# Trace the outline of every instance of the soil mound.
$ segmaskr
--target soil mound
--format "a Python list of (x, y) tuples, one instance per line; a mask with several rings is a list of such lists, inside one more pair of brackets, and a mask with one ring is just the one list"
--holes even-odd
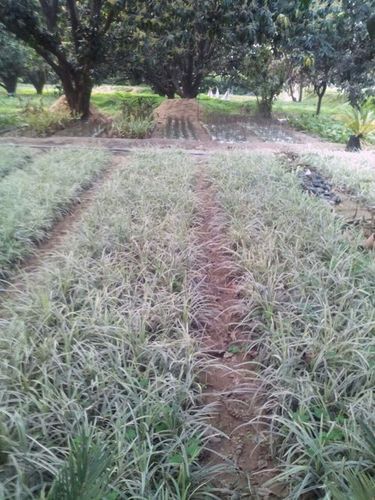
[[(101, 136), (109, 134), (112, 124), (112, 119), (98, 110), (94, 105), (90, 105), (89, 118), (84, 121), (74, 121), (72, 125), (62, 130), (58, 131), (55, 135), (60, 136)], [(49, 110), (53, 112), (70, 112), (67, 100), (65, 96), (61, 96), (55, 103), (50, 106)]]
[(196, 99), (166, 99), (154, 112), (154, 117), (156, 125), (153, 133), (153, 137), (161, 138), (180, 139), (192, 139), (202, 141), (210, 141), (209, 135), (201, 123), (201, 119), (203, 112)]

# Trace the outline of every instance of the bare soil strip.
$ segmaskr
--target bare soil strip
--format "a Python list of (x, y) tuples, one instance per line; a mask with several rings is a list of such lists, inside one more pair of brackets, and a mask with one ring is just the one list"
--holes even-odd
[(219, 204), (215, 190), (203, 165), (197, 179), (196, 192), (198, 197), (196, 242), (199, 246), (199, 259), (196, 278), (200, 284), (200, 294), (203, 305), (197, 319), (197, 326), (204, 352), (213, 358), (220, 358), (203, 374), (202, 381), (205, 385), (204, 403), (213, 404), (218, 408), (213, 420), (213, 426), (223, 433), (223, 437), (215, 437), (211, 443), (211, 450), (204, 459), (209, 465), (223, 465), (228, 472), (221, 473), (216, 481), (218, 487), (223, 490), (222, 497), (226, 499), (241, 498), (278, 498), (277, 494), (261, 486), (275, 474), (273, 463), (270, 454), (264, 424), (261, 419), (265, 395), (261, 393), (260, 383), (256, 374), (257, 366), (254, 360), (256, 353), (245, 353), (245, 347), (251, 334), (238, 325), (244, 313), (240, 299), (239, 270), (234, 261), (230, 249), (230, 244), (226, 236), (226, 226), (225, 215)]
[(89, 187), (82, 191), (78, 202), (74, 202), (71, 206), (67, 208), (66, 214), (60, 219), (56, 223), (49, 233), (47, 238), (40, 242), (36, 245), (32, 255), (26, 258), (16, 266), (16, 274), (12, 276), (8, 280), (0, 281), (0, 299), (7, 295), (20, 291), (24, 283), (24, 275), (36, 271), (49, 256), (64, 242), (68, 239), (70, 233), (74, 230), (74, 226), (78, 223), (84, 213), (89, 207), (101, 187), (108, 177), (112, 174), (113, 170), (123, 164), (123, 159), (115, 158), (107, 167), (103, 169)]

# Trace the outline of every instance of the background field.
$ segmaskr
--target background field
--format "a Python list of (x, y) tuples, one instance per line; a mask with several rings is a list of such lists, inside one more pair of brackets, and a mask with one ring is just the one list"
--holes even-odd
[[(307, 91), (302, 103), (293, 102), (286, 94), (282, 94), (274, 103), (274, 117), (286, 118), (290, 124), (297, 129), (305, 131), (332, 142), (345, 143), (349, 137), (350, 132), (344, 122), (349, 106), (343, 97), (333, 90), (329, 90), (324, 98), (321, 115), (317, 117), (315, 114), (317, 99), (312, 93)], [(66, 114), (52, 114), (47, 112), (48, 108), (58, 97), (55, 90), (52, 86), (47, 86), (42, 97), (37, 96), (31, 85), (19, 84), (16, 98), (7, 98), (5, 94), (0, 88), (0, 132), (17, 128), (22, 132), (31, 129), (38, 135), (48, 135), (59, 128), (67, 125), (69, 118)], [(134, 104), (131, 112), (123, 115), (124, 101), (132, 101), (136, 97), (151, 100), (157, 105), (165, 99), (152, 93), (148, 87), (132, 87), (107, 85), (96, 88), (93, 93), (92, 102), (99, 110), (115, 119), (115, 130), (117, 135), (127, 137), (145, 137), (152, 129), (152, 118), (150, 114), (139, 113), (139, 104)], [(250, 115), (254, 115), (256, 108), (255, 98), (250, 96), (235, 96), (229, 101), (210, 99), (201, 94), (199, 101), (205, 112), (211, 115)], [(375, 139), (370, 137), (369, 142), (373, 143)], [(128, 125), (133, 122), (133, 126)]]

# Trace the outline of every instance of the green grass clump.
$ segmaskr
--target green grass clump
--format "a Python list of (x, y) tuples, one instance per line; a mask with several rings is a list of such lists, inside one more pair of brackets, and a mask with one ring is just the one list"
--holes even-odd
[(165, 99), (159, 96), (143, 94), (138, 94), (136, 95), (119, 95), (121, 112), (115, 116), (112, 129), (114, 136), (128, 138), (137, 138), (142, 139), (148, 137), (151, 133), (154, 127), (154, 118), (153, 113), (156, 107)]
[[(69, 204), (78, 198), (81, 190), (89, 185), (93, 178), (108, 163), (108, 155), (105, 151), (99, 150), (90, 151), (61, 149), (37, 156), (34, 161), (22, 170), (18, 169), (11, 172), (0, 182), (0, 276), (6, 275), (16, 261), (23, 258), (32, 251), (33, 244), (44, 239), (56, 220), (67, 208)], [(17, 156), (17, 148), (13, 149)]]
[(28, 130), (30, 130), (34, 136), (45, 137), (52, 135), (56, 132), (64, 129), (70, 124), (74, 123), (74, 118), (68, 110), (58, 110), (52, 111), (41, 106), (34, 108), (28, 106), (23, 112), (22, 117)]
[[(245, 272), (241, 283), (247, 310), (242, 327), (253, 332), (248, 348), (257, 350), (266, 397), (264, 408), (275, 455), (281, 469), (278, 480), (289, 486), (288, 498), (295, 499), (311, 494), (320, 498), (353, 498), (354, 483), (349, 480), (354, 476), (363, 479), (362, 484), (373, 485), (375, 473), (375, 410), (373, 397), (375, 356), (375, 261), (373, 255), (357, 249), (363, 237), (352, 235), (350, 241), (342, 232), (342, 221), (336, 219), (326, 204), (303, 193), (294, 174), (285, 172), (282, 166), (269, 156), (230, 155), (220, 158), (213, 170), (223, 206), (231, 216), (230, 234)], [(367, 499), (373, 494), (367, 485)]]
[(19, 147), (0, 145), (0, 180), (12, 171), (12, 170), (25, 168), (33, 159), (35, 152), (29, 148), (23, 147)]
[(1, 408), (2, 464), (0, 468), (0, 497), (5, 498), (46, 496), (52, 500), (72, 498), (149, 499), (198, 499), (217, 498), (208, 491), (208, 470), (198, 465), (198, 457), (208, 437), (207, 412), (196, 404), (200, 391), (197, 375), (203, 366), (188, 331), (189, 316), (194, 293), (186, 277), (191, 257), (190, 243), (194, 206), (191, 184), (193, 172), (188, 158), (178, 154), (153, 153), (139, 155), (130, 166), (116, 170), (104, 184), (66, 247), (29, 280), (20, 295), (4, 305), (7, 318), (2, 320), (1, 364), (1, 380), (5, 383)]
[(299, 114), (295, 113), (287, 116), (289, 123), (297, 129), (304, 131), (310, 132), (323, 138), (333, 142), (343, 143), (347, 142), (350, 134), (350, 130), (346, 126), (344, 122), (328, 116), (319, 116), (303, 113)]

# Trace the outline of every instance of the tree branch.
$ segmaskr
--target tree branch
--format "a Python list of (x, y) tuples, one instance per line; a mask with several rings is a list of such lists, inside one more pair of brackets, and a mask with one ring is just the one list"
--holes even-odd
[(79, 47), (79, 38), (78, 36), (80, 28), (80, 24), (79, 17), (76, 5), (76, 0), (66, 0), (67, 6), (69, 11), (71, 22), (72, 34), (75, 47), (76, 51), (78, 51)]

